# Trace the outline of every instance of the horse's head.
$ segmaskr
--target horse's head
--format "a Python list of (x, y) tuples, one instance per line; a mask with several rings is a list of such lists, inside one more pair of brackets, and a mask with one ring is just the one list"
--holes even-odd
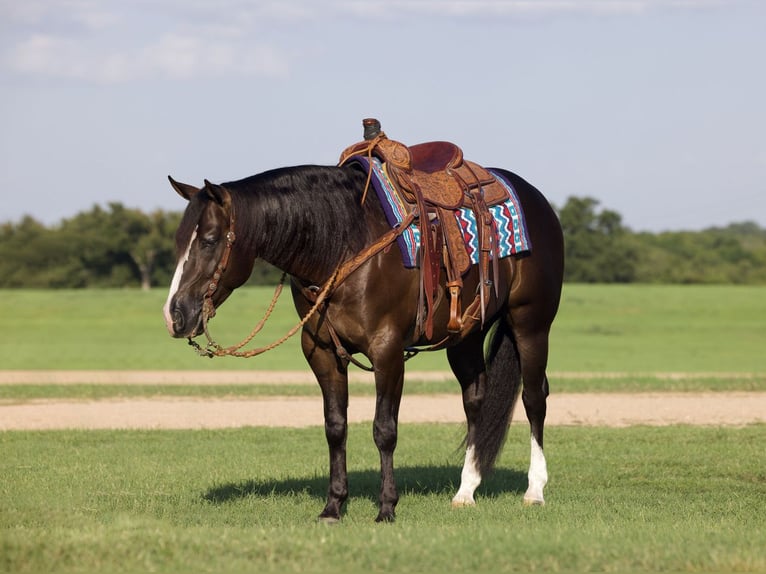
[(175, 337), (194, 337), (203, 331), (203, 306), (208, 317), (212, 316), (215, 310), (231, 293), (234, 289), (246, 281), (252, 269), (252, 261), (248, 262), (237, 245), (234, 228), (235, 217), (231, 194), (226, 188), (206, 181), (202, 189), (175, 181), (169, 177), (170, 182), (176, 192), (189, 202), (176, 234), (177, 266), (163, 310), (165, 321), (170, 334)]

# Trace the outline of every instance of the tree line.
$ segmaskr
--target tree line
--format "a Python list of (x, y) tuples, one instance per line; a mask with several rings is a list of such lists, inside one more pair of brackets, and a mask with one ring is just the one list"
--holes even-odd
[[(111, 202), (106, 207), (96, 206), (52, 226), (46, 226), (28, 216), (15, 223), (0, 224), (0, 288), (152, 287), (169, 285), (175, 268), (174, 234), (182, 216), (180, 212), (155, 211), (149, 214)], [(564, 231), (566, 251), (565, 281), (595, 283), (697, 283), (766, 284), (766, 230), (752, 221), (702, 230), (652, 233), (632, 231), (624, 225), (620, 213), (607, 209), (601, 209), (597, 200), (589, 197), (570, 197), (557, 211)], [(249, 284), (274, 284), (281, 273), (264, 262), (257, 262)]]

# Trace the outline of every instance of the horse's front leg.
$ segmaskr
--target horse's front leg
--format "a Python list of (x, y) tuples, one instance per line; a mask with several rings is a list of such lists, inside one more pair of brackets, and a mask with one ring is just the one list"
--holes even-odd
[(348, 482), (346, 458), (348, 392), (347, 364), (339, 360), (334, 351), (317, 344), (316, 339), (305, 329), (302, 336), (302, 347), (307, 360), (319, 383), (323, 396), (325, 428), (325, 433), (329, 451), (329, 483), (326, 504), (318, 519), (325, 522), (336, 522), (340, 520), (342, 508), (348, 496)]
[(379, 499), (379, 512), (376, 522), (392, 522), (395, 517), (395, 508), (399, 498), (395, 482), (393, 456), (397, 443), (398, 417), (403, 387), (404, 373), (404, 359), (401, 345), (389, 345), (370, 354), (373, 363), (377, 396), (373, 430), (374, 441), (379, 451), (381, 468), (381, 487)]

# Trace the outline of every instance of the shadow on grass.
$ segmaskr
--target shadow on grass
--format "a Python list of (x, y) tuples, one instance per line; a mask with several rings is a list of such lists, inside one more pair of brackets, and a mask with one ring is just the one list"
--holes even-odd
[[(309, 477), (259, 481), (251, 480), (220, 485), (211, 488), (202, 495), (203, 499), (214, 504), (221, 504), (252, 496), (294, 495), (300, 492), (321, 500), (325, 500), (329, 479), (326, 475)], [(400, 495), (419, 494), (423, 495), (436, 494), (452, 497), (457, 489), (460, 477), (460, 467), (448, 466), (414, 466), (397, 468), (395, 474)], [(522, 494), (527, 486), (527, 473), (502, 468), (496, 470), (484, 480), (478, 492), (481, 496), (491, 498), (506, 494)], [(375, 470), (349, 472), (349, 490), (352, 498), (366, 498), (377, 502), (380, 485), (380, 473)]]

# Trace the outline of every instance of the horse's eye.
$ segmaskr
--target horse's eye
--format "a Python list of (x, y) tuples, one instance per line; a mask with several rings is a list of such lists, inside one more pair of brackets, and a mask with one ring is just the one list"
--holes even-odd
[(202, 248), (211, 248), (215, 246), (218, 242), (218, 239), (214, 237), (203, 237), (201, 238), (200, 239), (200, 243)]

